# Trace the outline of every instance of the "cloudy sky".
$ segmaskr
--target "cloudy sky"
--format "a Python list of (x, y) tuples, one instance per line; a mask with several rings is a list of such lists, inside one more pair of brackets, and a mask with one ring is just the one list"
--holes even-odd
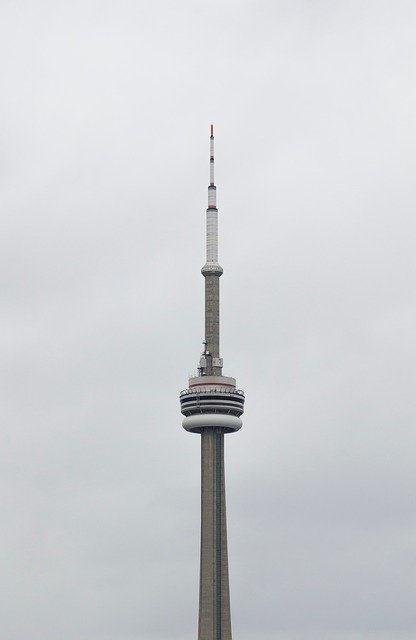
[(196, 638), (199, 555), (199, 438), (182, 430), (178, 396), (198, 362), (203, 336), (203, 292), (204, 234), (210, 122), (215, 123), (222, 280), (222, 351), (225, 374), (236, 376), (247, 397), (243, 430), (226, 440), (227, 491), (233, 631), (235, 640), (408, 640), (416, 638), (414, 598), (416, 549), (414, 392), (415, 346), (416, 5), (413, 0), (158, 0), (0, 0), (1, 269), (0, 634), (2, 640), (192, 640)]

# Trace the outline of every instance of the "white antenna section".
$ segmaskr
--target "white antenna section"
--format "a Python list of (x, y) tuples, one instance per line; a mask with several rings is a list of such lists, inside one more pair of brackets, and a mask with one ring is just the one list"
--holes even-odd
[(207, 263), (213, 262), (216, 263), (218, 262), (218, 213), (217, 209), (210, 209), (210, 207), (207, 211), (206, 228), (206, 257)]
[(210, 185), (208, 189), (208, 208), (216, 208), (216, 189), (215, 185)]
[(206, 216), (206, 264), (201, 271), (204, 275), (208, 273), (221, 275), (222, 269), (218, 263), (218, 213), (216, 199), (216, 187), (214, 181), (214, 128), (211, 124), (210, 143), (210, 182), (208, 188), (208, 206)]
[(216, 208), (216, 188), (214, 182), (214, 129), (211, 123), (210, 146), (210, 184), (208, 188), (208, 205), (206, 225), (206, 258), (207, 262), (218, 262), (218, 212)]

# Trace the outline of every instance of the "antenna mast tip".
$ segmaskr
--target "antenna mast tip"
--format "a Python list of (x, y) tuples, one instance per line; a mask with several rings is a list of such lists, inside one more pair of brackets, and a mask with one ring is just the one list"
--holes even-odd
[(214, 135), (214, 126), (215, 125), (211, 124), (211, 137), (215, 136)]

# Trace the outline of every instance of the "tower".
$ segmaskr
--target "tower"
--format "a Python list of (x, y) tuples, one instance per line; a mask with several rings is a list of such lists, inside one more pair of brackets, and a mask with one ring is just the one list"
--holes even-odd
[(206, 214), (206, 262), (201, 271), (205, 281), (205, 332), (204, 349), (198, 366), (198, 375), (189, 379), (188, 388), (180, 393), (181, 412), (185, 416), (181, 424), (187, 431), (201, 435), (201, 537), (198, 640), (231, 640), (231, 624), (228, 567), (225, 490), (224, 453), (224, 435), (238, 431), (242, 425), (241, 416), (244, 410), (244, 392), (236, 388), (236, 379), (222, 375), (223, 361), (220, 355), (219, 339), (220, 330), (219, 280), (223, 270), (218, 261), (218, 210), (216, 204), (216, 188), (214, 180), (214, 132), (211, 124), (210, 147), (210, 183), (208, 189), (208, 206)]

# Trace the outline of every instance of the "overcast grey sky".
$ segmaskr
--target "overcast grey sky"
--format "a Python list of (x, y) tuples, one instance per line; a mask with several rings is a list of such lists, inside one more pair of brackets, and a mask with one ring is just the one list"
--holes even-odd
[(0, 487), (1, 507), (0, 640), (192, 640), (196, 638), (199, 556), (199, 438), (182, 431), (178, 395), (197, 363), (203, 337), (203, 276), (209, 123), (216, 126), (216, 169), (219, 208), (224, 374), (234, 375), (247, 397), (243, 430), (225, 441), (233, 630), (235, 640), (413, 640), (416, 636), (415, 591), (415, 283), (416, 3), (412, 0), (138, 1), (134, 0), (0, 1), (1, 241), (1, 408)]

